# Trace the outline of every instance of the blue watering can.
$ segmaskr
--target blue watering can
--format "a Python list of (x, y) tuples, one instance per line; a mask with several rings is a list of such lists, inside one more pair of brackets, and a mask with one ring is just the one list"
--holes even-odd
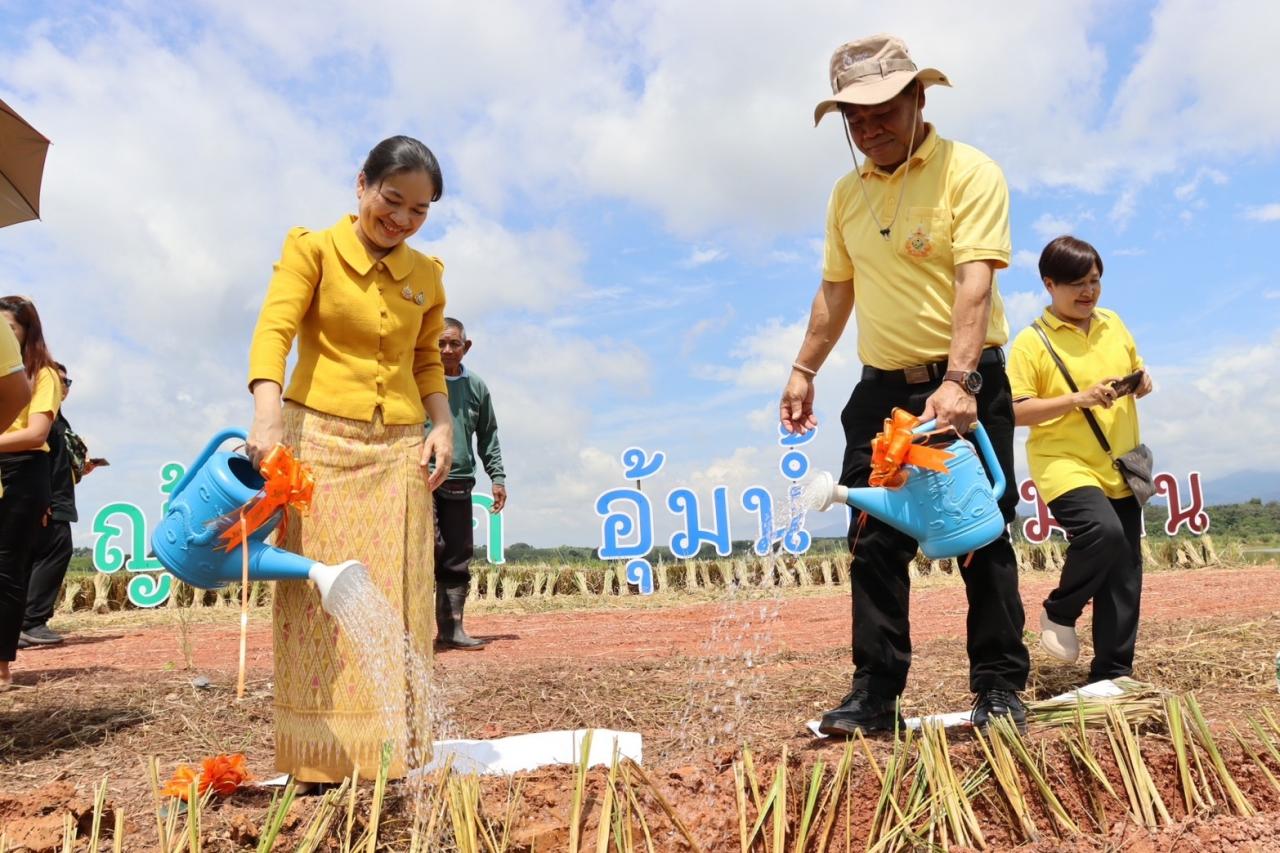
[[(152, 536), (152, 545), (156, 558), (175, 576), (194, 587), (211, 590), (241, 580), (243, 556), (239, 547), (229, 551), (222, 550), (221, 531), (208, 523), (236, 510), (256, 495), (264, 486), (264, 479), (247, 457), (238, 453), (217, 450), (224, 441), (234, 438), (244, 440), (248, 437), (243, 429), (227, 428), (215, 435), (171, 493), (164, 517)], [(347, 569), (362, 564), (353, 560), (334, 566), (319, 563), (265, 543), (265, 539), (279, 522), (282, 514), (278, 513), (249, 537), (249, 579), (267, 581), (312, 579), (319, 586), (324, 608), (329, 609), (334, 586)]]
[[(974, 433), (982, 455), (981, 462), (971, 442), (960, 437), (945, 449), (953, 455), (946, 463), (949, 472), (943, 473), (908, 465), (909, 475), (904, 485), (895, 489), (880, 487), (851, 488), (837, 484), (828, 472), (819, 473), (806, 487), (811, 503), (821, 511), (838, 502), (846, 503), (915, 538), (925, 556), (931, 560), (958, 557), (985, 546), (1000, 536), (1006, 524), (997, 501), (1006, 488), (1005, 478), (983, 425), (979, 423)], [(936, 420), (915, 427), (912, 433), (921, 434), (935, 430)], [(988, 470), (995, 484), (988, 480)]]

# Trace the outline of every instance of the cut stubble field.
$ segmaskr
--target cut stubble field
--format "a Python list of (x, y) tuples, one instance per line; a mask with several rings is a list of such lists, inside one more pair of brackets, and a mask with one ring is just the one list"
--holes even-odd
[[(901, 746), (889, 738), (860, 742), (847, 758), (845, 743), (815, 739), (804, 727), (849, 690), (850, 607), (847, 589), (775, 589), (737, 592), (479, 603), (468, 628), (492, 642), (481, 651), (437, 654), (434, 686), (447, 713), (440, 737), (489, 738), (544, 730), (606, 728), (641, 732), (644, 739), (643, 784), (634, 789), (637, 849), (741, 850), (743, 808), (755, 819), (769, 810), (768, 791), (781, 767), (790, 790), (781, 850), (819, 849), (801, 830), (806, 794), (817, 769), (825, 792), (842, 760), (848, 763), (839, 818), (828, 828), (827, 850), (866, 849), (890, 759)], [(125, 813), (125, 850), (157, 849), (154, 802), (145, 762), (154, 755), (165, 773), (210, 754), (243, 752), (256, 778), (277, 775), (272, 764), (270, 610), (258, 608), (250, 628), (247, 698), (235, 700), (238, 614), (228, 609), (78, 614), (54, 623), (73, 637), (66, 645), (21, 653), (14, 672), (20, 688), (0, 695), (0, 823), (11, 847), (22, 832), (32, 849), (61, 850), (65, 812), (81, 812), (105, 775), (110, 808)], [(1275, 849), (1280, 846), (1280, 787), (1267, 779), (1280, 774), (1280, 760), (1257, 745), (1257, 762), (1229, 733), (1280, 709), (1273, 662), (1280, 645), (1280, 571), (1264, 566), (1152, 572), (1146, 578), (1136, 677), (1172, 694), (1193, 693), (1256, 815), (1242, 816), (1220, 795), (1211, 806), (1185, 808), (1169, 735), (1155, 722), (1144, 722), (1142, 749), (1171, 819), (1146, 828), (1131, 812), (1120, 776), (1115, 803), (1098, 803), (1052, 726), (1033, 726), (1025, 741), (1056, 774), (1079, 834), (1064, 829), (1041, 798), (1032, 809), (1033, 836), (1012, 819), (1008, 800), (993, 779), (973, 773), (973, 810), (987, 848), (1002, 849), (1037, 838), (1028, 850)], [(918, 581), (911, 603), (915, 658), (903, 702), (907, 716), (968, 708), (964, 590), (958, 577), (941, 576)], [(569, 842), (576, 772), (569, 766), (480, 781), (480, 804), (495, 826), (508, 816), (511, 850), (562, 850)], [(207, 808), (202, 816), (205, 850), (256, 849), (271, 799), (265, 790), (248, 790)], [(1029, 698), (1043, 699), (1082, 684), (1089, 652), (1087, 615), (1080, 628), (1086, 646), (1080, 665), (1063, 666), (1034, 652)], [(619, 781), (604, 767), (586, 774), (579, 812), (584, 846), (596, 850), (596, 829)], [(410, 813), (402, 787), (393, 782), (379, 827), (380, 849), (409, 849)], [(950, 731), (948, 749), (957, 774), (984, 764), (984, 746), (966, 731)], [(297, 800), (275, 849), (295, 849), (319, 799)], [(1022, 593), (1030, 625), (1053, 578), (1036, 572), (1022, 577)], [(739, 800), (745, 754), (763, 789)], [(439, 831), (433, 849), (466, 849), (451, 829)], [(363, 785), (356, 822), (368, 820), (369, 785)], [(965, 846), (951, 834), (951, 850)]]

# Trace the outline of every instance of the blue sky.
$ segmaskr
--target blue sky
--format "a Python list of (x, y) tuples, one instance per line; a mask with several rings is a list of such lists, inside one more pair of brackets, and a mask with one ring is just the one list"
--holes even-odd
[[(1272, 271), (1280, 220), (1280, 14), (1267, 2), (1186, 2), (909, 4), (900, 10), (850, 2), (380, 3), (376, 10), (340, 3), (0, 3), (0, 95), (54, 141), (47, 164), (42, 221), (0, 230), (0, 288), (36, 298), (55, 352), (78, 380), (66, 413), (110, 467), (82, 484), (77, 542), (89, 544), (92, 511), (112, 499), (134, 500), (154, 515), (160, 464), (190, 459), (217, 426), (247, 422), (252, 409), (243, 385), (248, 338), (279, 246), (289, 226), (327, 227), (353, 206), (353, 179), (366, 150), (398, 131), (421, 137), (443, 161), (446, 191), (414, 245), (444, 258), (450, 305), (477, 342), (468, 362), (493, 389), (510, 476), (509, 542), (596, 544), (595, 495), (621, 480), (620, 451), (635, 444), (668, 454), (654, 488), (777, 486), (776, 403), (818, 280), (823, 218), (830, 185), (851, 165), (837, 124), (811, 128), (811, 108), (826, 92), (825, 63), (839, 42), (882, 30), (902, 35), (920, 65), (942, 68), (956, 86), (930, 89), (925, 115), (943, 134), (981, 147), (1003, 165), (1011, 186), (1015, 264), (999, 278), (1015, 333), (1044, 305), (1033, 263), (1046, 240), (1068, 230), (1097, 244), (1106, 261), (1103, 303), (1124, 316), (1156, 378), (1158, 392), (1141, 404), (1144, 434), (1164, 471), (1201, 470), (1208, 481), (1251, 466), (1279, 472), (1280, 285)], [(838, 468), (841, 442), (834, 425), (858, 370), (851, 329), (818, 381), (819, 434), (810, 451), (815, 467)], [(746, 516), (734, 516), (734, 537), (750, 535)]]

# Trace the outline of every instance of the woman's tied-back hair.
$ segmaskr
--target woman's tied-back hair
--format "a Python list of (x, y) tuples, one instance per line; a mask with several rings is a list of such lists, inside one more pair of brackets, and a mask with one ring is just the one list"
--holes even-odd
[(24, 367), (28, 378), (33, 379), (45, 367), (53, 368), (56, 364), (45, 342), (42, 324), (34, 303), (25, 297), (16, 295), (0, 298), (0, 312), (10, 313), (24, 330), (24, 339), (22, 345), (22, 352)]
[(412, 137), (398, 135), (380, 141), (369, 153), (361, 170), (368, 186), (376, 186), (388, 177), (405, 172), (423, 171), (430, 177), (435, 191), (431, 201), (438, 201), (443, 193), (443, 177), (437, 159), (427, 146)]
[(1098, 252), (1091, 244), (1069, 235), (1065, 235), (1056, 238), (1046, 245), (1042, 252), (1039, 262), (1039, 271), (1041, 276), (1059, 284), (1074, 282), (1088, 275), (1092, 267), (1096, 265), (1099, 276), (1103, 274), (1103, 262)]

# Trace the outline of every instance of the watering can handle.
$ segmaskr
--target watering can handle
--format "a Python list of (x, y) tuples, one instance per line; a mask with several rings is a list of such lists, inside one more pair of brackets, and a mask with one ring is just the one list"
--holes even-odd
[(242, 440), (247, 440), (247, 432), (241, 428), (232, 427), (224, 429), (215, 435), (206, 446), (199, 457), (169, 494), (170, 502), (180, 494), (194, 476), (196, 472), (202, 468), (217, 449), (223, 442), (231, 438), (238, 438)]
[[(992, 489), (994, 497), (998, 500), (1002, 497), (1007, 484), (1003, 470), (996, 456), (986, 431), (982, 424), (977, 422), (974, 432), (978, 446), (987, 469), (992, 476), (993, 484)], [(912, 430), (913, 434), (922, 434), (931, 432), (938, 426), (935, 419), (921, 424)]]

